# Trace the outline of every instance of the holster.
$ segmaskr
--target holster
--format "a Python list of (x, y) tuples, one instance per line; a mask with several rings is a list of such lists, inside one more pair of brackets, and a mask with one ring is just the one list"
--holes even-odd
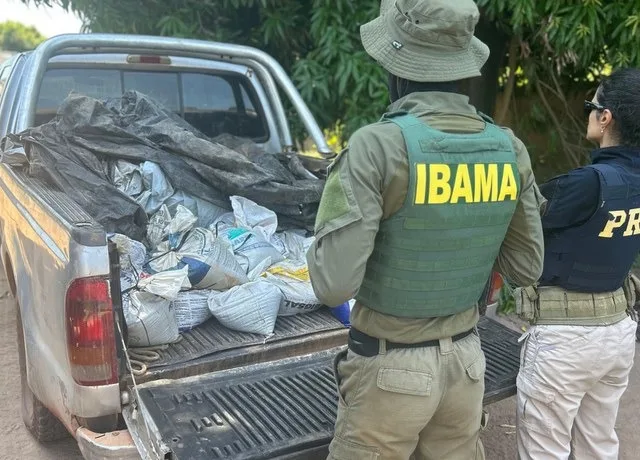
[(513, 290), (513, 294), (515, 302), (516, 313), (522, 320), (532, 322), (539, 316), (539, 296), (536, 290), (536, 286), (529, 286), (527, 287), (519, 287)]

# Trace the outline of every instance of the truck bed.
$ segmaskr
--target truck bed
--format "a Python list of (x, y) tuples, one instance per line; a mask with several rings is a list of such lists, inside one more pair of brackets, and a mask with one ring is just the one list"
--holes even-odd
[(330, 313), (329, 309), (324, 308), (312, 313), (278, 318), (273, 335), (266, 338), (262, 335), (240, 332), (226, 328), (213, 318), (190, 331), (183, 333), (180, 341), (158, 351), (159, 359), (148, 364), (149, 370), (145, 375), (136, 378), (137, 383), (160, 379), (174, 379), (243, 366), (296, 355), (312, 353), (346, 344), (348, 329)]
[(190, 331), (182, 334), (182, 339), (160, 352), (161, 358), (150, 365), (151, 368), (184, 363), (204, 356), (238, 348), (267, 343), (271, 343), (292, 338), (311, 335), (318, 332), (333, 330), (345, 330), (344, 326), (325, 308), (309, 314), (279, 317), (273, 335), (265, 339), (263, 335), (235, 331), (222, 326), (218, 321), (212, 319)]
[[(171, 448), (173, 460), (192, 459), (310, 459), (326, 457), (326, 447), (332, 438), (337, 406), (336, 388), (332, 367), (332, 361), (339, 347), (315, 353), (242, 367), (231, 370), (177, 380), (152, 382), (139, 388), (140, 403), (148, 413), (152, 423), (151, 432), (156, 433), (157, 441)], [(519, 362), (518, 334), (487, 318), (482, 318), (479, 327), (482, 344), (487, 360), (485, 404), (514, 394)]]

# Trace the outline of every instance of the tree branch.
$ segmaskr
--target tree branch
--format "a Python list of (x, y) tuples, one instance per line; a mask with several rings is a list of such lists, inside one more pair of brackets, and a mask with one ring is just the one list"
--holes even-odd
[(580, 166), (580, 159), (576, 156), (572, 150), (571, 145), (566, 139), (562, 132), (563, 128), (560, 122), (549, 103), (545, 95), (540, 81), (536, 81), (535, 86), (536, 90), (556, 129), (558, 133), (563, 149), (569, 157), (572, 162), (574, 167)]
[(517, 60), (517, 52), (519, 44), (519, 37), (513, 36), (510, 43), (509, 52), (509, 58), (508, 62), (509, 74), (500, 106), (496, 111), (495, 121), (499, 125), (503, 124), (506, 117), (513, 94), (515, 85)]

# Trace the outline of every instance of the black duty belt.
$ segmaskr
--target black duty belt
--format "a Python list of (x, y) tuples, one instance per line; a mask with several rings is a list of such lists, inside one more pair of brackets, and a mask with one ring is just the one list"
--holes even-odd
[[(379, 339), (368, 335), (352, 327), (349, 332), (348, 345), (350, 350), (359, 355), (366, 357), (372, 357), (378, 355), (380, 347)], [(439, 340), (431, 340), (415, 343), (401, 343), (386, 341), (386, 350), (398, 349), (422, 348), (438, 346), (440, 342)], [(460, 340), (468, 336), (474, 332), (475, 328), (469, 330), (456, 335), (451, 338), (453, 342)]]

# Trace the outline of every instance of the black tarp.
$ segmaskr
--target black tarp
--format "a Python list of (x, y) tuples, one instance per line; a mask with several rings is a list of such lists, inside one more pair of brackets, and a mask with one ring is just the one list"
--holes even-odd
[[(209, 139), (175, 114), (170, 113), (141, 93), (130, 91), (119, 98), (103, 102), (93, 98), (79, 95), (71, 95), (62, 103), (55, 120), (11, 137), (5, 144), (21, 144), (25, 149), (28, 173), (57, 187), (75, 200), (109, 232), (118, 232), (139, 240), (143, 239), (146, 229), (147, 217), (140, 205), (113, 185), (109, 172), (112, 162), (120, 159), (138, 163), (151, 160), (159, 165), (175, 189), (225, 207), (230, 207), (228, 196), (240, 195), (276, 212), (283, 227), (299, 227), (312, 229), (324, 182), (307, 171), (295, 155), (272, 155), (263, 153), (259, 147), (250, 141), (223, 135), (216, 139)], [(3, 155), (2, 160), (16, 166), (16, 155)]]

